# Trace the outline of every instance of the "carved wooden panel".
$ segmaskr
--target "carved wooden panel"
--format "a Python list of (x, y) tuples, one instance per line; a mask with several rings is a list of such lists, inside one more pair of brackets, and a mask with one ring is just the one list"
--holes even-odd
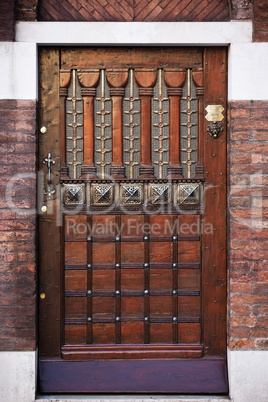
[(159, 0), (152, 1), (144, 0), (103, 0), (99, 1), (95, 0), (86, 1), (66, 0), (59, 1), (53, 0), (39, 0), (39, 20), (48, 21), (228, 21), (230, 17), (228, 0), (210, 0), (212, 1), (202, 0), (197, 2), (194, 0), (173, 0), (175, 1)]
[[(120, 216), (110, 215), (96, 215), (89, 217), (78, 215), (66, 215), (65, 220), (65, 262), (64, 266), (65, 288), (65, 346), (63, 350), (67, 357), (72, 351), (71, 345), (89, 345), (87, 358), (94, 358), (98, 344), (123, 345), (142, 344), (146, 345), (163, 343), (176, 345), (179, 351), (179, 343), (201, 344), (201, 337), (200, 261), (200, 222), (199, 215), (180, 216), (176, 215), (124, 215)], [(131, 355), (138, 357), (141, 352), (138, 347)], [(145, 232), (149, 226), (150, 232)], [(103, 358), (107, 355), (104, 350)]]

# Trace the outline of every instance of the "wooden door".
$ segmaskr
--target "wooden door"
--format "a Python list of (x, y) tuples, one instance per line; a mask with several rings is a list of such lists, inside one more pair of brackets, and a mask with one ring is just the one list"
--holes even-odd
[(40, 111), (39, 168), (41, 172), (39, 209), (40, 245), (39, 384), (42, 393), (228, 393), (226, 373), (226, 61), (226, 49), (214, 48), (43, 48), (40, 52)]

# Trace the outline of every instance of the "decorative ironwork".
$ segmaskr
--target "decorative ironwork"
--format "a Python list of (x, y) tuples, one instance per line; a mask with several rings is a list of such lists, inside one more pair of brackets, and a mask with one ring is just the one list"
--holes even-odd
[(47, 159), (46, 157), (43, 161), (44, 164), (47, 164), (48, 171), (47, 178), (47, 188), (48, 189), (44, 190), (44, 194), (50, 197), (55, 193), (55, 189), (53, 188), (51, 172), (51, 165), (55, 164), (55, 162), (52, 158), (51, 154), (49, 153), (48, 152)]
[(170, 196), (171, 186), (168, 184), (150, 184), (149, 187), (149, 200), (150, 204), (155, 205), (165, 205), (169, 203), (171, 198)]
[(114, 189), (113, 184), (92, 184), (91, 187), (91, 205), (94, 206), (108, 206), (112, 205), (114, 197)]
[(75, 184), (65, 184), (64, 187), (64, 204), (67, 205), (83, 205), (85, 200), (84, 190), (86, 185), (82, 184), (77, 185)]
[(191, 183), (189, 184), (179, 184), (178, 187), (178, 201), (179, 205), (196, 205), (200, 203), (200, 184)]
[(101, 123), (96, 123), (96, 127), (101, 129), (101, 133), (100, 136), (97, 136), (96, 139), (101, 141), (101, 148), (97, 149), (96, 148), (96, 152), (101, 154), (101, 161), (95, 163), (101, 166), (101, 178), (104, 179), (105, 177), (105, 166), (112, 164), (106, 158), (106, 154), (113, 151), (110, 149), (106, 148), (106, 141), (111, 139), (111, 137), (106, 135), (105, 129), (112, 126), (105, 121), (105, 116), (112, 113), (106, 109), (106, 102), (110, 101), (110, 98), (105, 97), (105, 71), (101, 69), (101, 97), (97, 98), (96, 97), (96, 101), (101, 102), (101, 110), (95, 113), (101, 117)]
[[(181, 98), (182, 100), (187, 102), (187, 109), (182, 111), (183, 114), (186, 114), (187, 118), (187, 122), (183, 123), (182, 122), (182, 126), (186, 127), (187, 131), (186, 135), (181, 134), (181, 138), (186, 140), (186, 143), (182, 146), (181, 151), (182, 160), (181, 163), (187, 166), (187, 173), (186, 171), (187, 178), (191, 178), (194, 173), (190, 167), (198, 162), (193, 159), (193, 152), (197, 151), (197, 136), (193, 134), (193, 127), (198, 125), (192, 119), (193, 114), (197, 113), (197, 105), (195, 110), (191, 104), (198, 99), (192, 95), (192, 83), (191, 70), (187, 68), (187, 95)], [(194, 141), (196, 144), (194, 147)]]
[(168, 111), (163, 109), (163, 102), (168, 100), (168, 98), (164, 98), (162, 92), (162, 69), (159, 69), (158, 76), (158, 97), (154, 98), (155, 99), (153, 100), (158, 102), (158, 110), (154, 110), (154, 113), (158, 115), (158, 119), (159, 119), (158, 123), (153, 124), (153, 126), (158, 128), (158, 135), (153, 137), (154, 139), (158, 140), (158, 148), (154, 149), (154, 152), (158, 153), (158, 157), (159, 157), (158, 161), (153, 162), (159, 166), (159, 178), (162, 179), (163, 177), (163, 167), (164, 165), (168, 165), (168, 162), (163, 160), (163, 154), (169, 150), (165, 148), (164, 147), (163, 141), (169, 137), (165, 136), (163, 131), (164, 127), (168, 126), (168, 123), (163, 122), (163, 116), (168, 113)]
[(134, 109), (135, 102), (140, 100), (134, 96), (134, 72), (132, 68), (130, 71), (130, 91), (129, 98), (124, 98), (125, 101), (129, 102), (129, 110), (123, 112), (129, 116), (129, 122), (124, 124), (124, 126), (129, 128), (129, 132), (127, 136), (124, 136), (124, 139), (129, 141), (129, 148), (125, 149), (125, 151), (129, 156), (129, 160), (124, 162), (125, 164), (129, 166), (129, 178), (133, 179), (134, 175), (134, 166), (138, 166), (140, 162), (134, 161), (134, 155), (139, 152), (139, 149), (135, 148), (134, 144), (135, 140), (139, 140), (139, 136), (135, 136), (134, 129), (139, 125), (134, 122), (134, 115), (141, 113)]
[(214, 122), (207, 126), (207, 131), (210, 136), (215, 139), (219, 137), (223, 131), (223, 127), (221, 123), (217, 122)]
[(142, 185), (138, 184), (122, 184), (121, 187), (121, 204), (124, 206), (132, 206), (141, 205), (142, 201)]
[[(72, 70), (72, 90), (71, 97), (68, 97), (66, 100), (72, 103), (72, 111), (67, 110), (67, 118), (69, 114), (71, 117), (71, 123), (67, 123), (67, 127), (70, 127), (72, 131), (72, 135), (70, 137), (67, 132), (67, 155), (68, 153), (72, 153), (72, 159), (67, 162), (71, 169), (70, 174), (70, 178), (77, 179), (79, 175), (77, 169), (78, 165), (82, 165), (82, 161), (79, 161), (78, 154), (83, 155), (83, 149), (79, 147), (78, 142), (83, 139), (83, 135), (79, 135), (78, 129), (83, 127), (82, 119), (80, 123), (78, 116), (83, 114), (82, 110), (78, 110), (78, 102), (82, 102), (82, 98), (78, 94), (77, 78), (77, 74), (76, 70)], [(68, 145), (72, 145), (70, 149)]]

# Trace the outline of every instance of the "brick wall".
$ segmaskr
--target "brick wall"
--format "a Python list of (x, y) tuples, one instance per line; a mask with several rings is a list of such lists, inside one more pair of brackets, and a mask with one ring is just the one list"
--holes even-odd
[(253, 37), (254, 41), (261, 42), (267, 42), (268, 40), (268, 4), (267, 0), (254, 0), (253, 5), (253, 22), (254, 32)]
[(15, 17), (16, 15), (16, 20), (23, 21), (36, 21), (37, 19), (37, 12), (38, 0), (16, 0), (16, 10)]
[(0, 113), (1, 117), (0, 136), (1, 141), (0, 152), (0, 278), (0, 314), (1, 318), (0, 337), (0, 350), (34, 350), (36, 342), (36, 302), (35, 298), (36, 276), (36, 257), (35, 253), (36, 221), (35, 211), (36, 195), (35, 164), (36, 152), (36, 136), (35, 132), (36, 110), (36, 102), (19, 100), (0, 100)]
[(15, 11), (15, 0), (10, 0), (6, 1), (0, 1), (0, 41), (13, 41), (14, 39), (14, 33)]
[(267, 133), (268, 127), (268, 101), (231, 102), (230, 109), (231, 124), (230, 131), (229, 156), (230, 182), (229, 204), (230, 222), (229, 255), (229, 323), (228, 330), (230, 349), (268, 349), (268, 319), (267, 314), (268, 292), (268, 207), (268, 137)]

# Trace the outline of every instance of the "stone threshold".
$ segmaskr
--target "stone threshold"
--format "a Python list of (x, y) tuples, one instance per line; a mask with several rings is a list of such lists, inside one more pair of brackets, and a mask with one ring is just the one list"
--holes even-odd
[(72, 395), (74, 396), (66, 395), (57, 396), (55, 395), (43, 395), (37, 396), (37, 397), (35, 402), (41, 401), (44, 402), (92, 402), (177, 402), (226, 402), (232, 400), (227, 396), (182, 396), (184, 395), (178, 396), (171, 395), (165, 396), (151, 396), (135, 395), (137, 396), (129, 395), (124, 396), (122, 395), (118, 396), (100, 395), (95, 396), (81, 395)]

